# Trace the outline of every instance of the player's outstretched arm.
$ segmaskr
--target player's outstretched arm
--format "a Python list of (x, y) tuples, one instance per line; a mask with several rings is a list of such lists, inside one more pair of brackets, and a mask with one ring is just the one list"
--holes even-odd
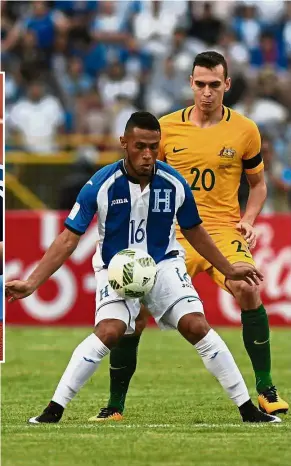
[(250, 264), (237, 264), (231, 265), (228, 260), (224, 257), (202, 225), (198, 225), (190, 229), (181, 229), (182, 233), (188, 241), (198, 252), (201, 255), (224, 275), (228, 280), (243, 280), (250, 284), (259, 284), (259, 281), (263, 279), (263, 275)]
[(5, 288), (6, 297), (10, 298), (9, 302), (24, 298), (31, 294), (55, 272), (56, 272), (77, 247), (80, 237), (66, 228), (54, 241), (44, 255), (36, 268), (26, 281), (16, 280), (10, 281), (6, 283)]

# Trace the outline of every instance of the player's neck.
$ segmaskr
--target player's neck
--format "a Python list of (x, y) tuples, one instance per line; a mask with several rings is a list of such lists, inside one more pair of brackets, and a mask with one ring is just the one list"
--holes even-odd
[(220, 106), (214, 111), (212, 113), (204, 112), (196, 106), (194, 106), (194, 107), (190, 114), (190, 118), (189, 118), (192, 124), (201, 128), (207, 128), (215, 125), (219, 123), (223, 118), (223, 113), (224, 111), (223, 106)]
[(125, 160), (124, 165), (128, 179), (132, 182), (140, 185), (141, 190), (142, 192), (145, 188), (150, 182), (152, 178), (153, 174), (149, 176), (139, 176), (133, 168), (128, 162), (129, 161)]

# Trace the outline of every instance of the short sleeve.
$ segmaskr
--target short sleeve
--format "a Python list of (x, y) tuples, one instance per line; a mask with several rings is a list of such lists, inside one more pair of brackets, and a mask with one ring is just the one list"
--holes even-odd
[(250, 122), (250, 125), (247, 134), (247, 147), (246, 151), (243, 156), (242, 162), (244, 171), (248, 174), (255, 174), (263, 170), (264, 166), (262, 158), (260, 151), (261, 151), (261, 137), (257, 126), (254, 122)]
[(177, 219), (178, 223), (182, 229), (189, 230), (194, 227), (202, 223), (202, 221), (199, 215), (197, 207), (190, 187), (186, 181), (183, 184), (185, 196), (184, 200), (177, 212)]
[(72, 209), (70, 213), (65, 221), (65, 226), (70, 230), (77, 234), (81, 235), (84, 234), (98, 209), (97, 202), (97, 190), (90, 179), (83, 187), (80, 192)]

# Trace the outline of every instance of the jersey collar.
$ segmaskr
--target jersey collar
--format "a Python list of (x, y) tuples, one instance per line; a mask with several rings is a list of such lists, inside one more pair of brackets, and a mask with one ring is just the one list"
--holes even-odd
[[(195, 106), (196, 105), (194, 105), (183, 109), (182, 114), (182, 121), (185, 122), (189, 122), (191, 113)], [(226, 108), (223, 104), (222, 113), (222, 117), (221, 121), (229, 121), (231, 114), (230, 110), (227, 106)]]
[[(121, 162), (120, 168), (122, 172), (126, 177), (129, 181), (135, 184), (140, 184), (140, 182), (135, 178), (128, 174), (128, 173), (125, 166), (125, 159), (122, 159)], [(157, 165), (155, 162), (153, 169), (152, 176), (150, 180), (150, 182), (151, 182), (153, 178), (156, 173), (157, 169)]]

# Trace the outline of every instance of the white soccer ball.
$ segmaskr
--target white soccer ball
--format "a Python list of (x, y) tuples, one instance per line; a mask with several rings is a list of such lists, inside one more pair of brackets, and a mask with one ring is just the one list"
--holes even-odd
[(139, 249), (132, 248), (130, 249), (125, 249), (117, 253), (111, 260), (108, 267), (108, 276), (110, 286), (120, 295), (125, 298), (141, 298), (151, 291), (155, 281), (157, 270), (156, 264), (153, 258), (145, 252)]

